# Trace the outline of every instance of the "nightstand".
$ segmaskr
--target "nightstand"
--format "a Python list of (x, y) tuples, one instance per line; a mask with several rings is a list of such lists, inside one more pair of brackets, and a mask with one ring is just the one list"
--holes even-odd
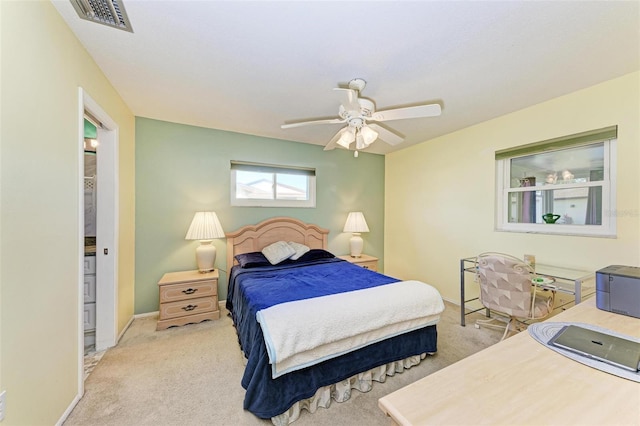
[(158, 283), (159, 289), (159, 316), (156, 330), (162, 330), (172, 326), (177, 326), (220, 318), (220, 312), (218, 304), (217, 287), (219, 275), (217, 270), (206, 273), (200, 273), (198, 270), (166, 273)]
[(355, 264), (364, 268), (369, 269), (373, 271), (377, 271), (378, 265), (378, 258), (364, 254), (359, 257), (351, 257), (350, 255), (336, 256), (339, 258)]

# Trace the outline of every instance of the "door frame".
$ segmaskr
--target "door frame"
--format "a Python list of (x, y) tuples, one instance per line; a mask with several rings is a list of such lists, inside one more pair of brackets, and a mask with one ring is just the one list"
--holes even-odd
[[(85, 110), (101, 122), (103, 128), (98, 128), (99, 153), (97, 157), (98, 177), (96, 232), (96, 350), (103, 350), (115, 345), (117, 338), (118, 287), (117, 282), (118, 273), (119, 185), (119, 164), (118, 160), (119, 126), (81, 86), (77, 92), (79, 97), (78, 110), (79, 138), (78, 142), (80, 174), (79, 179), (79, 200), (84, 200), (84, 116)], [(84, 240), (84, 203), (79, 201), (79, 246), (78, 300), (79, 386), (80, 396), (84, 393)]]

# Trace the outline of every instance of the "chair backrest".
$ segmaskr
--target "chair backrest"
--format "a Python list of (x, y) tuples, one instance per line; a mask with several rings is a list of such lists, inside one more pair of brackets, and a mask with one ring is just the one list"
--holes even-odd
[(532, 279), (534, 271), (530, 265), (515, 257), (500, 253), (483, 253), (477, 256), (477, 270), (480, 286), (480, 301), (487, 308), (513, 317), (526, 318), (532, 317), (531, 313), (534, 294), (532, 295)]

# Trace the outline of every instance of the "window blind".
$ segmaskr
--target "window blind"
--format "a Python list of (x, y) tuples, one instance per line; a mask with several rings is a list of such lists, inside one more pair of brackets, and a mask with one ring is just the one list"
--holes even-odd
[(248, 171), (252, 172), (273, 173), (279, 173), (293, 175), (315, 176), (316, 172), (315, 168), (292, 166), (287, 166), (267, 164), (249, 162), (237, 161), (231, 160), (231, 170)]
[(608, 140), (617, 137), (617, 125), (604, 128), (598, 129), (580, 133), (528, 144), (495, 152), (495, 160), (501, 160), (507, 158), (516, 157), (535, 154), (547, 151), (563, 149), (565, 148)]

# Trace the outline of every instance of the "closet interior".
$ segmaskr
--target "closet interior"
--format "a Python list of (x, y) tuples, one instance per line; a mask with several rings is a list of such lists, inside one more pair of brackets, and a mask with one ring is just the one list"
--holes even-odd
[(97, 157), (98, 153), (97, 126), (85, 117), (84, 124), (85, 131), (84, 138), (84, 263), (84, 347), (85, 354), (95, 351), (96, 331), (96, 242), (97, 196), (98, 183), (97, 174)]

